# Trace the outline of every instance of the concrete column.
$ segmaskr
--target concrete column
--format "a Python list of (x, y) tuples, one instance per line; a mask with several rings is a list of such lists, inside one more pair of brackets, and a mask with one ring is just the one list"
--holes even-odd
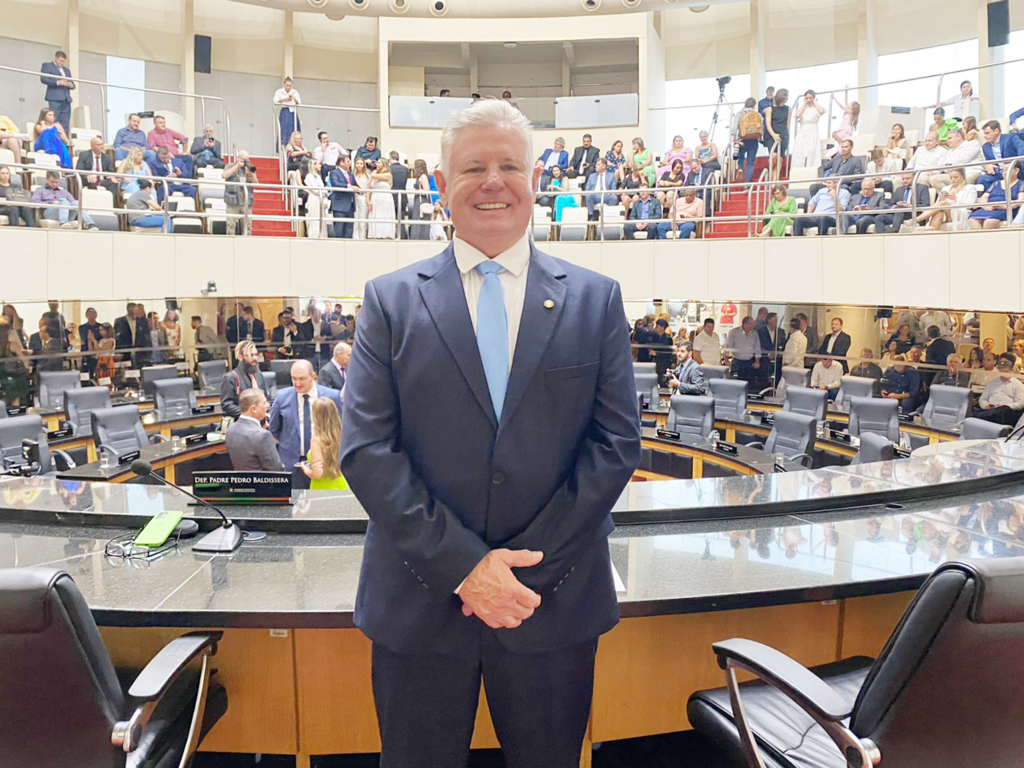
[(470, 94), (479, 92), (479, 57), (477, 51), (471, 51), (470, 60)]
[(765, 42), (768, 31), (768, 0), (750, 0), (750, 33), (749, 37), (750, 47), (750, 62), (751, 94), (757, 99), (761, 98), (768, 84), (766, 80), (765, 49)]
[[(983, 120), (1007, 115), (1005, 104), (1005, 76), (1003, 67), (996, 68), (980, 69), (976, 89), (980, 99), (980, 115)], [(988, 36), (988, 16), (987, 12), (988, 0), (977, 0), (978, 59), (980, 66), (1005, 61), (1005, 46), (990, 47)], [(943, 81), (943, 93), (953, 93), (962, 78), (954, 76)]]
[[(180, 68), (181, 72), (181, 90), (187, 94), (195, 94), (195, 45), (194, 0), (184, 0), (182, 7), (182, 47)], [(195, 98), (183, 98), (183, 116), (186, 129), (192, 128), (193, 136), (201, 133), (203, 127), (197, 124), (197, 115), (202, 116), (202, 110)], [(223, 148), (224, 153), (231, 152), (230, 147), (225, 144)], [(214, 116), (208, 113), (206, 117), (208, 122), (212, 122)]]
[(294, 15), (292, 11), (284, 11), (284, 54), (282, 78), (287, 77), (293, 77), (294, 67)]
[(989, 313), (983, 312), (979, 314), (980, 328), (980, 342), (989, 337), (994, 340), (993, 351), (997, 354), (1007, 351), (1007, 331), (1008, 319), (1005, 313)]
[[(876, 39), (877, 21), (877, 0), (861, 0), (858, 11), (858, 83), (863, 84), (878, 83), (878, 59)], [(862, 108), (878, 106), (878, 88), (860, 89), (858, 99)]]
[(79, 33), (80, 28), (79, 11), (79, 0), (67, 0), (67, 26), (63, 43), (63, 51), (68, 54), (68, 64), (73, 73), (77, 73), (81, 77), (81, 63), (79, 59), (80, 50)]

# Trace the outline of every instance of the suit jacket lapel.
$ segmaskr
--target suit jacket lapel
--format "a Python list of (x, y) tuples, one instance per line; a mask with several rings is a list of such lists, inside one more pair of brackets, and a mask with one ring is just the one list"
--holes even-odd
[[(554, 259), (538, 251), (531, 242), (531, 256), (523, 311), (517, 338), (516, 348), (502, 415), (502, 424), (512, 417), (528, 386), (536, 373), (541, 360), (549, 345), (564, 309), (567, 289), (564, 283), (565, 273)], [(550, 300), (555, 304), (550, 309), (545, 306), (545, 302)]]
[(476, 398), (495, 428), (498, 424), (489, 392), (466, 301), (460, 273), (454, 258), (454, 245), (449, 245), (445, 252), (427, 263), (420, 275), (428, 278), (420, 287), (420, 294), (434, 323)]

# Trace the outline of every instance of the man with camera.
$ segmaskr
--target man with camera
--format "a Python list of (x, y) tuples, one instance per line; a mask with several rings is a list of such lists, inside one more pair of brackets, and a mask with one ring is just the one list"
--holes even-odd
[(244, 236), (251, 236), (252, 232), (251, 211), (254, 203), (255, 191), (252, 187), (246, 187), (242, 185), (259, 183), (254, 168), (249, 159), (249, 153), (244, 150), (240, 150), (234, 162), (223, 170), (222, 177), (229, 182), (233, 182), (225, 187), (224, 198), (228, 215), (228, 234), (238, 234), (237, 227), (239, 220), (244, 220)]

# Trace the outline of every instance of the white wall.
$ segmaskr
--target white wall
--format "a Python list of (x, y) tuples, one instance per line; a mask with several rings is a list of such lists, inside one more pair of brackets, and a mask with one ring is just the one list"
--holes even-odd
[[(861, 236), (818, 238), (699, 240), (679, 242), (543, 243), (540, 248), (551, 255), (609, 275), (620, 282), (625, 300), (641, 301), (656, 297), (700, 300), (863, 306), (889, 305), (1014, 312), (1024, 311), (1024, 232), (938, 234), (925, 236)], [(94, 301), (159, 296), (195, 297), (210, 279), (217, 282), (219, 296), (259, 296), (361, 295), (366, 280), (434, 255), (441, 249), (434, 243), (177, 236), (16, 229), (0, 227), (0, 301), (25, 302), (50, 299)], [(972, 274), (986, 279), (964, 279), (963, 255), (970, 254)]]

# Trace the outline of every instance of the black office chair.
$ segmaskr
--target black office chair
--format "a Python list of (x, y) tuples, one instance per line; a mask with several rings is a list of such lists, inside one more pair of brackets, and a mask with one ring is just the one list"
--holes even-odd
[(780, 411), (775, 414), (773, 426), (765, 442), (755, 441), (749, 443), (750, 447), (761, 449), (773, 454), (782, 454), (787, 460), (796, 461), (809, 468), (812, 464), (812, 453), (816, 440), (817, 420), (812, 416), (791, 411)]
[(94, 410), (109, 408), (111, 400), (109, 391), (104, 385), (64, 391), (64, 408), (66, 419), (71, 426), (73, 435), (91, 435), (92, 426), (90, 413)]
[(64, 399), (63, 395), (66, 390), (82, 388), (79, 371), (60, 371), (58, 372), (39, 372), (38, 377), (38, 400), (40, 408), (49, 409), (62, 409)]
[(189, 764), (194, 750), (227, 709), (227, 694), (216, 678), (209, 659), (215, 655), (222, 632), (193, 632), (172, 640), (140, 671), (115, 669), (81, 593), (67, 573), (47, 568), (0, 569), (0, 700), (0, 765), (40, 768), (165, 768)]
[(0, 465), (16, 465), (22, 463), (22, 442), (27, 439), (37, 442), (39, 446), (39, 474), (46, 475), (76, 467), (76, 464), (66, 452), (49, 448), (46, 430), (41, 417), (35, 414), (27, 414), (0, 420)]
[(7, 407), (5, 401), (0, 400), (0, 419), (8, 418), (9, 414), (7, 412)]
[(823, 421), (825, 417), (828, 403), (828, 391), (823, 389), (812, 389), (808, 387), (790, 386), (785, 389), (785, 398), (782, 411), (793, 412), (811, 416), (818, 421)]
[(891, 460), (895, 459), (895, 445), (885, 437), (871, 432), (863, 432), (860, 437), (860, 446), (857, 453), (851, 461), (851, 466), (861, 464)]
[(270, 361), (270, 371), (274, 373), (276, 378), (278, 388), (282, 388), (291, 386), (290, 370), (294, 361), (290, 359), (275, 359)]
[(165, 379), (154, 382), (154, 394), (156, 411), (160, 422), (190, 416), (193, 408), (197, 407), (197, 401), (191, 378), (180, 377), (172, 379)]
[(261, 373), (266, 387), (269, 401), (272, 402), (276, 397), (278, 388), (276, 372), (271, 371), (262, 371)]
[(150, 366), (142, 368), (140, 372), (140, 383), (143, 394), (152, 399), (155, 395), (155, 385), (157, 381), (169, 379), (175, 379), (179, 377), (179, 373), (176, 366), (172, 365), (160, 365), (156, 366)]
[(201, 390), (214, 389), (219, 389), (222, 381), (228, 370), (226, 360), (210, 360), (206, 361), (198, 362), (196, 366), (197, 380), (198, 385)]
[[(885, 766), (896, 768), (934, 768), (938, 766), (1018, 766), (1024, 753), (1024, 710), (1019, 707), (1024, 667), (1024, 557), (947, 563), (939, 567), (922, 587), (876, 661), (860, 656), (808, 669), (778, 651), (751, 640), (731, 639), (712, 645), (726, 676), (727, 688), (697, 692), (690, 697), (687, 710), (691, 724), (727, 752), (735, 766), (759, 767), (758, 757), (774, 768), (827, 768)], [(736, 685), (735, 670), (751, 671), (760, 680)]]
[(95, 410), (90, 413), (93, 439), (98, 452), (105, 449), (117, 457), (138, 450), (154, 442), (166, 441), (160, 434), (147, 435), (142, 424), (137, 405), (123, 405), (110, 408)]
[(967, 418), (962, 423), (960, 438), (962, 440), (985, 439), (996, 439), (1004, 437), (1009, 434), (1011, 430), (1010, 426), (975, 418)]

